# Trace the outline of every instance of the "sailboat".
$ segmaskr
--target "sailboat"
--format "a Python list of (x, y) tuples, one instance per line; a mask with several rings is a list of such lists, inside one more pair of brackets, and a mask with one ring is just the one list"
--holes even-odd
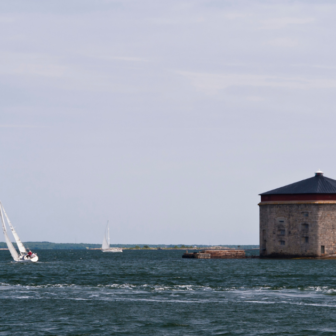
[[(15, 262), (36, 262), (38, 261), (38, 257), (36, 253), (35, 254), (30, 252), (31, 254), (32, 255), (28, 255), (27, 251), (16, 232), (7, 215), (4, 208), (0, 201), (0, 215), (4, 234), (6, 243), (11, 255)], [(7, 233), (6, 221), (11, 230), (18, 247), (20, 253), (19, 255), (17, 251), (10, 240)]]
[(108, 221), (107, 223), (107, 229), (106, 227), (105, 235), (103, 239), (102, 248), (102, 252), (123, 252), (122, 248), (112, 247), (110, 247), (110, 241), (109, 230)]

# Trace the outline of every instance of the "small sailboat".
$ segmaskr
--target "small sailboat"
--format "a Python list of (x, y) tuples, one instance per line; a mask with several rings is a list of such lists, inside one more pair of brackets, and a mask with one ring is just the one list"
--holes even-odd
[[(30, 253), (32, 252), (27, 253), (27, 251), (16, 232), (7, 215), (0, 201), (0, 215), (4, 234), (6, 243), (9, 250), (15, 262), (36, 262), (38, 261), (38, 257), (36, 253)], [(20, 253), (19, 255), (17, 251), (10, 240), (7, 233), (6, 221), (11, 230), (18, 247)]]
[(110, 247), (110, 241), (109, 230), (108, 221), (107, 223), (107, 229), (106, 227), (105, 235), (103, 239), (102, 248), (102, 252), (123, 252), (122, 248), (112, 247)]

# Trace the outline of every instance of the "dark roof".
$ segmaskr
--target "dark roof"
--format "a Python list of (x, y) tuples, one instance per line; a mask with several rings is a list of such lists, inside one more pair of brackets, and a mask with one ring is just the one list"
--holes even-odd
[(260, 194), (261, 195), (269, 195), (290, 194), (336, 194), (336, 180), (331, 179), (322, 175), (324, 174), (316, 174), (315, 176), (283, 187), (279, 188)]

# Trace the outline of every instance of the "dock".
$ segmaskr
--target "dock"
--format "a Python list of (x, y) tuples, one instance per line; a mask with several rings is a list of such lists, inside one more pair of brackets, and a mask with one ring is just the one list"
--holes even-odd
[(246, 258), (245, 250), (228, 249), (224, 250), (203, 250), (199, 252), (195, 252), (189, 253), (187, 250), (182, 256), (182, 258), (206, 259), (241, 259)]

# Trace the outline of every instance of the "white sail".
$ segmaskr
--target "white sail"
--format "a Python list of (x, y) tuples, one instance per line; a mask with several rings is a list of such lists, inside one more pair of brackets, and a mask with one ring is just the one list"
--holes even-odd
[(7, 231), (3, 215), (2, 206), (1, 202), (0, 205), (0, 210), (2, 225), (5, 238), (6, 242), (6, 243), (11, 254), (15, 262), (19, 260), (19, 256), (15, 248), (9, 238), (7, 234)]
[(9, 250), (12, 256), (14, 261), (18, 261), (19, 260), (19, 256), (16, 249), (15, 248), (9, 238), (7, 234), (7, 232), (4, 232), (5, 239)]
[(6, 213), (4, 208), (2, 207), (3, 212), (6, 218), (8, 224), (11, 230), (18, 247), (21, 254), (27, 254), (27, 252), (24, 246), (16, 232), (9, 219)]
[(108, 249), (109, 247), (109, 245), (106, 239), (106, 235), (103, 240), (102, 247), (103, 251), (104, 249)]
[(105, 232), (105, 234), (102, 245), (102, 252), (123, 252), (122, 248), (112, 247), (110, 247), (110, 241), (109, 228), (108, 223), (107, 221), (107, 226)]
[(108, 221), (107, 223), (107, 227), (105, 231), (105, 234), (102, 245), (102, 250), (109, 249), (110, 245), (109, 236), (109, 232)]

